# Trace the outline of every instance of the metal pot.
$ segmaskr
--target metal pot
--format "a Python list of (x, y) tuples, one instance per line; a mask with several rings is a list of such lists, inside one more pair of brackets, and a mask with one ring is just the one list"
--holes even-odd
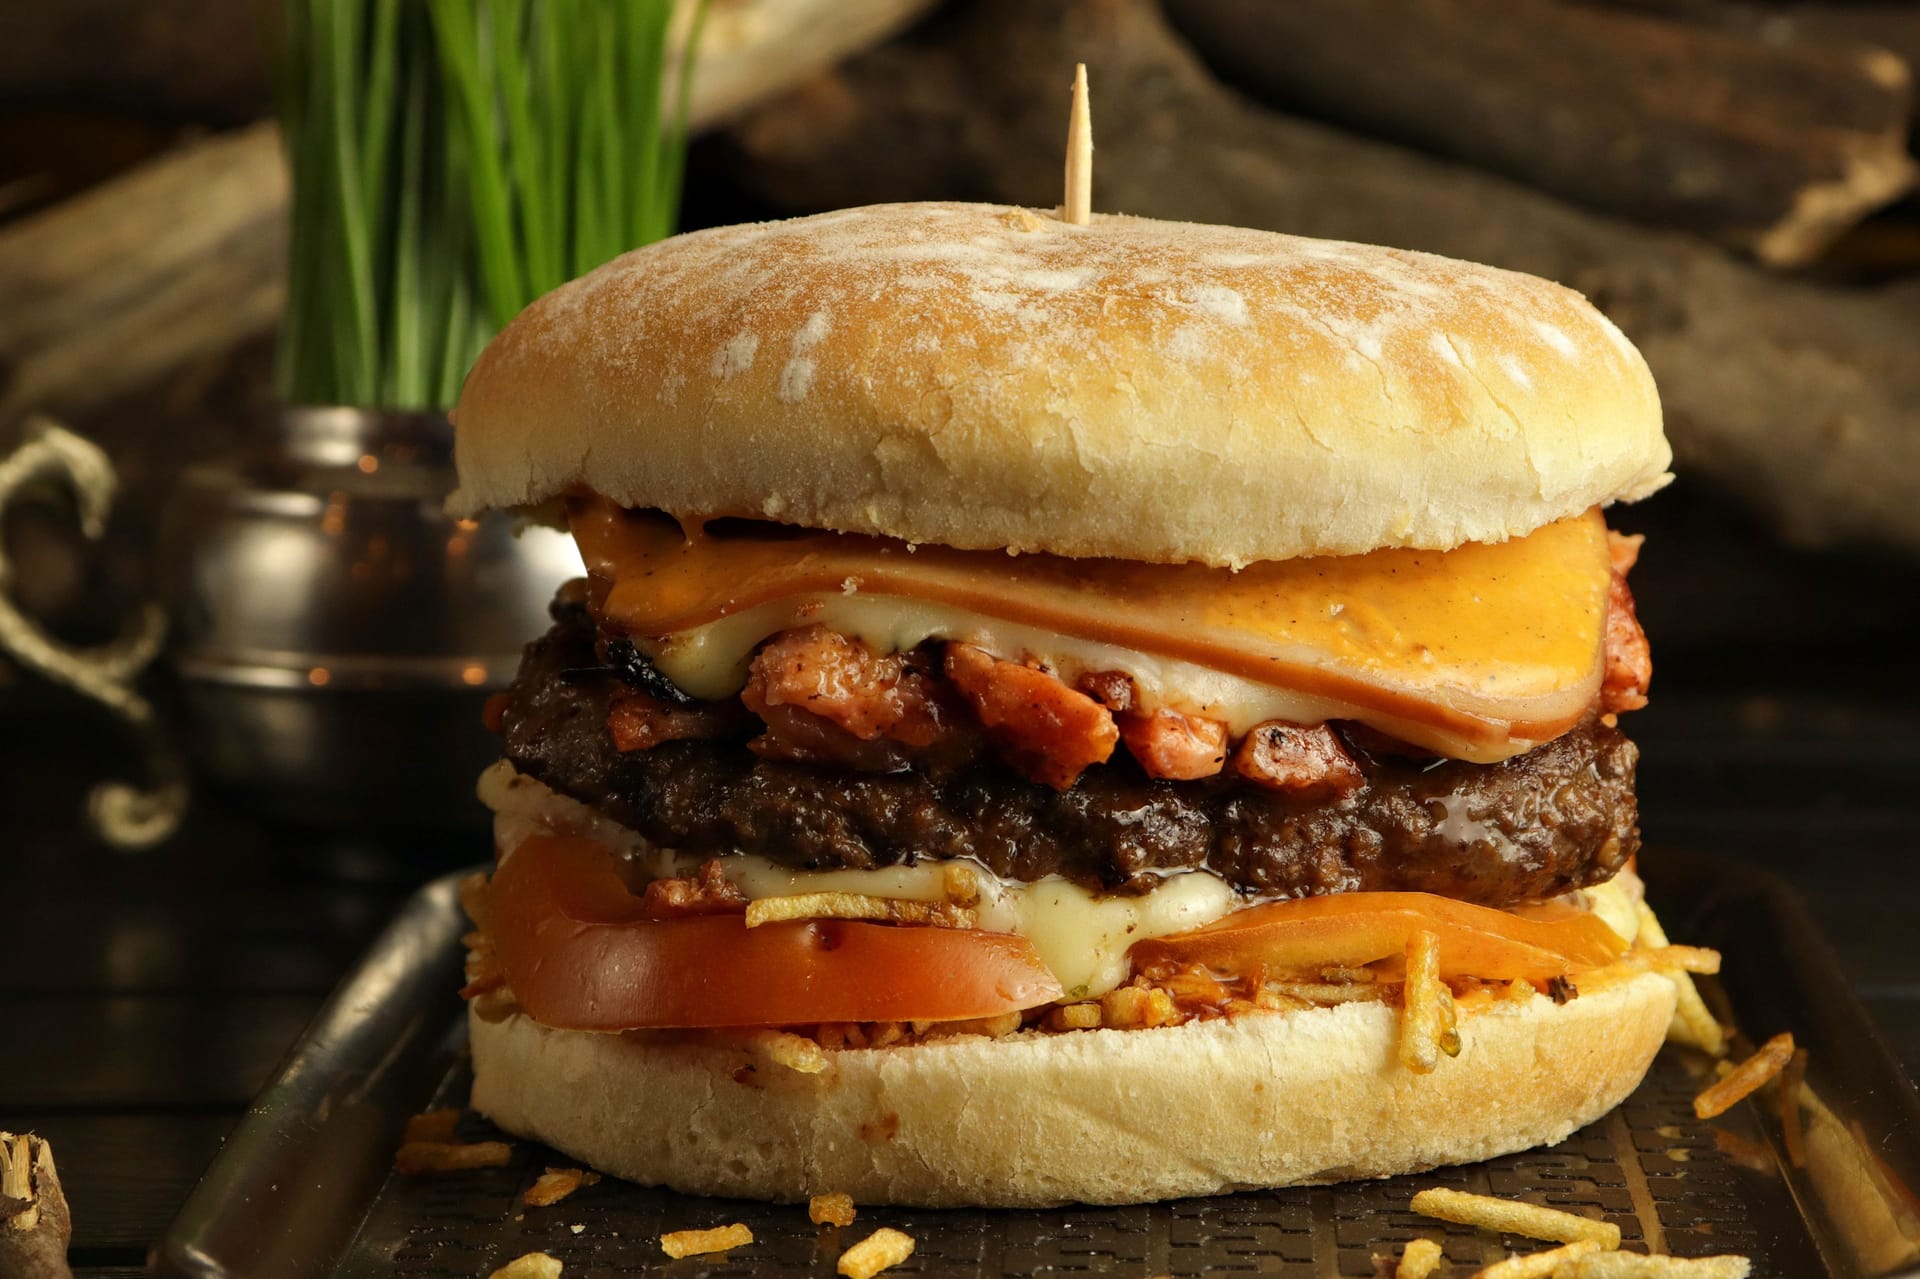
[(485, 698), (509, 682), (524, 643), (547, 628), (546, 606), (558, 584), (582, 571), (575, 545), (563, 532), (539, 526), (516, 530), (508, 518), (452, 521), (440, 505), (452, 485), (451, 429), (444, 415), (387, 413), (344, 408), (293, 408), (283, 412), (274, 444), (264, 452), (186, 469), (162, 519), (160, 561), (172, 634), (170, 654), (184, 693), (189, 753), (204, 776), (267, 815), (357, 832), (479, 824), (485, 817), (473, 794), (475, 776), (500, 750), (480, 721)]

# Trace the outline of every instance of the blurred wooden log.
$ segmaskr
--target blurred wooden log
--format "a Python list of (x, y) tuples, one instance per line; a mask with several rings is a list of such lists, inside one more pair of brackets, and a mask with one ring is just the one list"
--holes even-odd
[(268, 110), (270, 99), (265, 21), (273, 6), (224, 0), (54, 0), (50, 3), (0, 4), (0, 99), (120, 111), (172, 120), (230, 124), (255, 119)]
[(696, 131), (733, 115), (755, 102), (786, 89), (855, 52), (891, 37), (933, 8), (937, 0), (712, 0), (699, 49), (688, 114)]
[[(1762, 4), (1739, 0), (1585, 0), (1590, 3), (1652, 13), (1744, 33), (1775, 46), (1877, 47), (1897, 55), (1916, 75), (1920, 75), (1920, 5), (1870, 0)], [(1913, 120), (1920, 124), (1920, 95), (1915, 95), (1910, 108)]]
[(141, 386), (191, 359), (231, 347), (275, 324), (284, 295), (286, 179), (274, 126), (261, 124), (166, 154), (153, 162), (0, 231), (0, 421), (31, 407), (74, 414)]
[[(274, 125), (264, 123), (175, 152), (0, 231), (0, 421), (30, 407), (74, 414), (157, 380), (171, 370), (266, 332), (277, 322), (284, 298), (286, 178)], [(931, 6), (927, 0), (719, 0), (696, 63), (692, 109), (697, 122), (707, 123), (895, 31)], [(160, 30), (170, 30), (175, 0), (167, 0), (154, 18)], [(7, 22), (21, 24), (29, 6), (17, 6)], [(114, 8), (103, 0), (86, 0), (82, 7)]]
[(1713, 236), (1776, 266), (1805, 265), (1855, 222), (1909, 188), (1915, 174), (1905, 146), (1913, 80), (1905, 63), (1882, 49), (1767, 42), (1753, 34), (1545, 0), (1168, 0), (1168, 15), (1211, 65), (1267, 102), (1490, 168), (1589, 208)]
[[(0, 100), (120, 111), (166, 119), (230, 124), (257, 119), (270, 109), (270, 74), (276, 7), (239, 0), (58, 0), (0, 5)], [(711, 0), (689, 107), (696, 128), (703, 127), (899, 31), (933, 7), (937, 0)]]
[(1258, 109), (1215, 82), (1147, 0), (1087, 0), (1072, 6), (981, 0), (754, 111), (731, 135), (742, 183), (789, 209), (809, 209), (893, 199), (970, 198), (1049, 204), (1057, 197), (1061, 130), (1073, 62), (1088, 62), (1099, 129), (1094, 208), (1396, 245), (1474, 259), (1559, 279), (1591, 295), (1644, 350), (1660, 382), (1684, 481), (1710, 481), (1764, 513), (1785, 534), (1807, 545), (1866, 540), (1920, 551), (1920, 397), (1920, 281), (1872, 292), (1837, 292), (1753, 268), (1685, 235), (1647, 230), (1572, 208), (1496, 177)]

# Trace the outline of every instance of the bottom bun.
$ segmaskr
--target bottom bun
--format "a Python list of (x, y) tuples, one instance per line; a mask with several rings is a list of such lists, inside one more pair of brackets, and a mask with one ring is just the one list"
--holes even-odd
[(511, 1133), (543, 1141), (610, 1174), (691, 1193), (782, 1200), (843, 1191), (860, 1203), (999, 1207), (1121, 1203), (1401, 1174), (1556, 1142), (1613, 1108), (1637, 1085), (1663, 1040), (1676, 1000), (1668, 978), (1645, 973), (1557, 1005), (1545, 998), (1489, 1006), (1461, 1019), (1462, 1053), (1420, 1076), (1398, 1064), (1398, 1013), (1378, 1003), (1249, 1015), (1170, 1028), (956, 1037), (885, 1049), (827, 1050), (825, 1070), (805, 1074), (775, 1061), (769, 1036), (734, 1039), (655, 1032), (622, 1035), (547, 1029), (518, 1012), (496, 1022), (472, 1017), (473, 1106)]

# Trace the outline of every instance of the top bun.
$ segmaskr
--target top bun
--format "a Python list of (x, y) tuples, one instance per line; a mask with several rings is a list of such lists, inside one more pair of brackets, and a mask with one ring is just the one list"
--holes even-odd
[(1419, 253), (1226, 227), (1099, 215), (1086, 227), (1019, 207), (915, 202), (692, 233), (634, 251), (534, 302), (483, 352), (468, 378), (456, 412), (459, 486), (448, 504), (457, 516), (590, 490), (621, 504), (691, 517), (743, 516), (948, 546), (1238, 567), (1254, 561), (1503, 540), (1597, 505), (1641, 497), (1665, 483), (1671, 456), (1651, 375), (1633, 345), (1578, 293), (1538, 278)]

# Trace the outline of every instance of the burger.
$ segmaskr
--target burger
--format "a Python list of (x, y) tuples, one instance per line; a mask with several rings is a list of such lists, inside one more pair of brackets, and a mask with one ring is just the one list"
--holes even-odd
[(1579, 294), (1541, 279), (1408, 251), (1113, 215), (1073, 226), (1042, 210), (915, 202), (687, 234), (631, 253), (530, 305), (479, 358), (457, 404), (458, 515), (502, 507), (570, 527), (586, 564), (489, 713), (506, 756), (479, 783), (495, 818), (496, 869), (469, 887), (472, 1104), (502, 1127), (629, 1179), (703, 1194), (937, 1205), (1117, 1203), (1402, 1173), (1558, 1141), (1619, 1103), (1640, 1080), (1676, 1013), (1676, 982), (1647, 959), (1662, 942), (1636, 877), (1635, 750), (1618, 717), (1644, 704), (1651, 662), (1625, 580), (1639, 543), (1610, 531), (1602, 509), (1662, 487), (1671, 461), (1654, 384), (1634, 346)]

